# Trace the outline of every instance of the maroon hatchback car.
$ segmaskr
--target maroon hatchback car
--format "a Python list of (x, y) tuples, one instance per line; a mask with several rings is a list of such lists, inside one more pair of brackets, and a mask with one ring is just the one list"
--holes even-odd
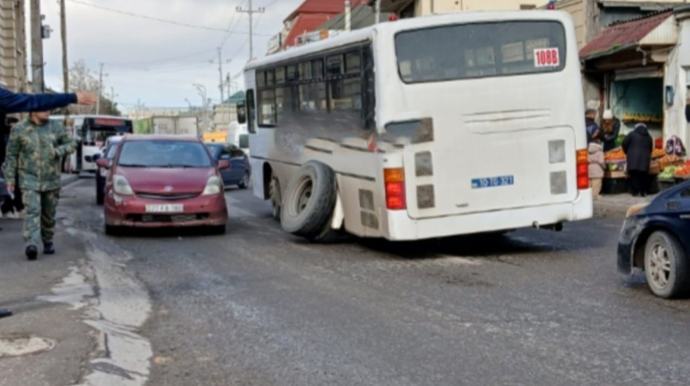
[(215, 234), (221, 234), (225, 232), (228, 216), (223, 183), (219, 170), (230, 167), (229, 161), (223, 160), (217, 162), (212, 158), (205, 145), (199, 139), (188, 137), (149, 135), (128, 135), (123, 139), (111, 166), (106, 158), (97, 160), (98, 167), (110, 168), (105, 186), (104, 214), (105, 218), (105, 230), (107, 234), (119, 234), (124, 227), (142, 227), (149, 228), (172, 227), (207, 227)]

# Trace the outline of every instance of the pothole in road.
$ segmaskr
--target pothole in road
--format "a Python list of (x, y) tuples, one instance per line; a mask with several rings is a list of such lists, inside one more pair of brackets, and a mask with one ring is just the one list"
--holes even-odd
[(21, 336), (10, 336), (0, 337), (0, 359), (11, 357), (18, 357), (36, 354), (51, 350), (55, 347), (55, 342), (49, 339), (48, 339), (23, 335)]

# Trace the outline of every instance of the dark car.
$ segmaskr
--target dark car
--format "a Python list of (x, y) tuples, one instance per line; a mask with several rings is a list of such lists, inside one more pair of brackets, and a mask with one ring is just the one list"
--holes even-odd
[(644, 270), (650, 290), (657, 296), (664, 298), (671, 298), (687, 295), (690, 287), (690, 182), (686, 182), (661, 193), (649, 203), (634, 206), (629, 209), (620, 236), (618, 248), (618, 268), (622, 273), (633, 274), (635, 267)]
[(235, 145), (231, 144), (213, 143), (206, 143), (206, 145), (216, 161), (227, 160), (231, 162), (231, 167), (220, 172), (225, 186), (236, 185), (242, 189), (246, 189), (249, 185), (251, 177), (251, 168), (248, 156), (239, 148)]
[[(93, 163), (99, 158), (105, 157), (112, 164), (118, 146), (121, 142), (122, 137), (112, 137), (109, 138), (102, 154), (97, 154), (93, 156)], [(97, 168), (96, 173), (96, 199), (97, 205), (104, 205), (104, 190), (108, 171), (104, 168)]]

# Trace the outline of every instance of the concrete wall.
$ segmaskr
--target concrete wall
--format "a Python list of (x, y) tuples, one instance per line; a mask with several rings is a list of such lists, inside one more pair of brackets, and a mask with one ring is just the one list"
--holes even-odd
[(675, 95), (673, 106), (668, 106), (665, 113), (665, 133), (667, 138), (673, 135), (677, 135), (683, 141), (687, 148), (690, 143), (690, 123), (687, 122), (685, 115), (686, 100), (690, 95), (690, 15), (687, 15), (685, 19), (679, 20), (680, 30), (679, 42), (677, 46), (671, 53), (665, 69), (665, 85), (674, 87)]
[(25, 18), (24, 7), (24, 0), (2, 0), (0, 3), (0, 81), (5, 84), (8, 89), (17, 92), (25, 92), (27, 85)]

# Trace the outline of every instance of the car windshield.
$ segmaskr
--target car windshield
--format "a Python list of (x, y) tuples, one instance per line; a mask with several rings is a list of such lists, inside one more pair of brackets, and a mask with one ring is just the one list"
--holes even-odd
[(214, 166), (205, 146), (198, 142), (166, 140), (143, 140), (141, 141), (130, 141), (123, 143), (118, 162), (118, 166), (127, 167), (173, 168), (208, 168)]
[(111, 142), (107, 150), (106, 158), (110, 160), (114, 159), (116, 152), (117, 148), (120, 143), (119, 141), (117, 142)]
[(222, 150), (223, 146), (224, 145), (218, 144), (208, 144), (206, 145), (214, 158), (218, 159)]

